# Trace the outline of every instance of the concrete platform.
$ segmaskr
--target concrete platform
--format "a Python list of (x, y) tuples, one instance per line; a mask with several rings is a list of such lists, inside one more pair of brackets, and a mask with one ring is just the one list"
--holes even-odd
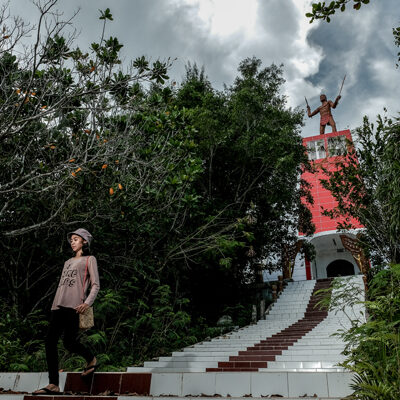
[(187, 373), (153, 373), (150, 393), (155, 396), (162, 395), (185, 397), (190, 395), (195, 396), (218, 394), (222, 396), (241, 397), (265, 397), (275, 394), (286, 398), (301, 397), (305, 395), (329, 398), (342, 398), (352, 393), (349, 387), (353, 374), (346, 372), (284, 372), (280, 371), (274, 372), (231, 372)]

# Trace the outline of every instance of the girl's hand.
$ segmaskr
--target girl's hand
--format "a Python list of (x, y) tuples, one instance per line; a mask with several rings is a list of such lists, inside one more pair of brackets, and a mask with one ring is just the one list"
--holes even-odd
[(87, 309), (89, 308), (89, 305), (85, 303), (83, 303), (81, 304), (74, 309), (78, 312), (76, 313), (82, 313)]

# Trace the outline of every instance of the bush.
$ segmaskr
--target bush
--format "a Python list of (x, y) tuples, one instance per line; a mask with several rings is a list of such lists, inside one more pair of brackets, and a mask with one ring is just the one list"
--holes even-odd
[(356, 374), (352, 386), (354, 390), (352, 398), (364, 400), (399, 400), (400, 394), (400, 265), (395, 265), (390, 268), (381, 270), (371, 279), (368, 294), (368, 299), (365, 303), (369, 314), (366, 322), (354, 321), (353, 327), (342, 335), (348, 344), (345, 353), (349, 357), (342, 365)]

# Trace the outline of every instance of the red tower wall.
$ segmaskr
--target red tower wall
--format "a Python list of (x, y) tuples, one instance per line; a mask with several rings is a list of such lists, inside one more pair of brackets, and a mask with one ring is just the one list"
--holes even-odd
[[(346, 146), (345, 138), (352, 141), (350, 130), (343, 130), (345, 131), (334, 132), (326, 134), (309, 137), (303, 139), (303, 144), (308, 150), (309, 157), (314, 158), (312, 162), (316, 171), (316, 173), (304, 172), (301, 177), (312, 185), (311, 192), (314, 199), (314, 204), (308, 206), (312, 214), (312, 220), (316, 228), (315, 234), (328, 231), (336, 231), (338, 222), (344, 222), (344, 218), (332, 219), (330, 217), (322, 215), (322, 207), (326, 209), (331, 209), (335, 207), (337, 203), (329, 191), (322, 187), (320, 180), (326, 178), (325, 174), (322, 170), (322, 166), (329, 171), (337, 170), (336, 163), (345, 157), (342, 155), (337, 155), (334, 153), (340, 152), (340, 146)], [(353, 219), (349, 222), (356, 228), (361, 228), (362, 226), (357, 220)], [(319, 148), (320, 144), (324, 146), (324, 150)], [(314, 155), (313, 149), (316, 150)]]

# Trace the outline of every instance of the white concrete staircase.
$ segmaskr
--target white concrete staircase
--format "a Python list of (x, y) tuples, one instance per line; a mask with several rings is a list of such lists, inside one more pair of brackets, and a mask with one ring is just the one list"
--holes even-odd
[[(195, 400), (200, 396), (205, 400), (210, 400), (217, 396), (224, 400), (247, 397), (260, 400), (267, 397), (278, 397), (295, 400), (312, 399), (316, 400), (341, 399), (351, 393), (349, 385), (353, 376), (336, 364), (344, 359), (341, 353), (345, 345), (338, 336), (332, 336), (339, 328), (349, 328), (350, 319), (360, 318), (363, 307), (357, 304), (352, 307), (346, 307), (339, 312), (322, 312), (314, 308), (315, 298), (313, 290), (330, 284), (325, 281), (290, 282), (273, 307), (265, 320), (226, 335), (186, 348), (167, 357), (161, 357), (158, 361), (145, 363), (144, 367), (132, 367), (126, 372), (96, 372), (90, 381), (83, 381), (78, 373), (62, 373), (60, 387), (65, 392), (65, 396), (50, 396), (52, 400), (130, 400), (134, 394), (136, 400), (146, 400), (150, 398), (161, 400), (169, 400), (173, 397)], [(47, 373), (0, 373), (0, 386), (6, 390), (0, 393), (0, 400), (37, 400), (37, 397), (25, 394), (47, 384)], [(348, 287), (340, 289), (350, 293), (352, 285), (360, 289), (353, 294), (363, 300), (363, 282), (361, 276), (349, 277)]]
[(257, 324), (248, 326), (206, 342), (202, 342), (184, 349), (180, 352), (174, 352), (171, 357), (160, 357), (158, 361), (145, 362), (143, 367), (131, 367), (126, 370), (129, 372), (205, 372), (207, 368), (217, 367), (219, 361), (229, 361), (229, 356), (237, 356), (239, 351), (244, 351), (250, 346), (281, 331), (297, 321), (304, 316), (310, 296), (315, 285), (315, 281), (304, 281), (300, 282), (290, 282), (270, 311), (265, 320), (260, 320)]
[[(160, 357), (158, 361), (145, 362), (143, 367), (130, 367), (126, 372), (141, 373), (152, 373), (150, 395), (186, 396), (215, 395), (238, 397), (242, 396), (263, 397), (274, 394), (289, 398), (294, 398), (306, 395), (332, 399), (343, 397), (351, 393), (349, 386), (352, 375), (336, 364), (344, 360), (342, 353), (345, 345), (340, 338), (332, 335), (340, 328), (349, 327), (350, 321), (346, 315), (359, 315), (361, 305), (339, 312), (322, 312), (314, 307), (316, 300), (312, 294), (314, 290), (329, 285), (329, 280), (293, 282), (289, 283), (264, 320), (207, 342), (203, 342), (174, 353), (169, 357)], [(362, 276), (348, 278), (351, 283), (363, 288)]]

